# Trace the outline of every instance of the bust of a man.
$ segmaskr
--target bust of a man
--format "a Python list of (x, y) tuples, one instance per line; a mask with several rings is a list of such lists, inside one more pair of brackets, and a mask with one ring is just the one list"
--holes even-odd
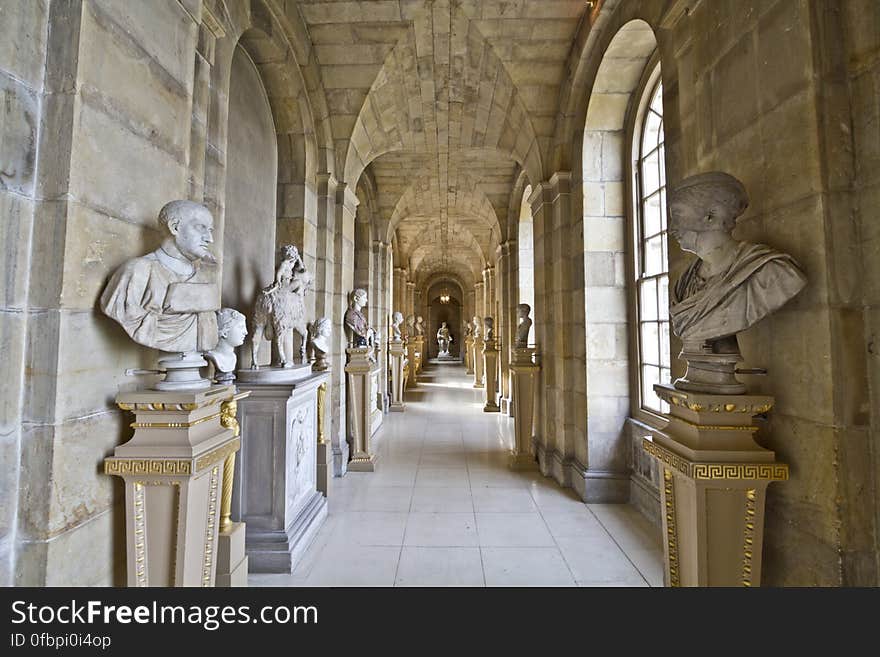
[(484, 334), (486, 342), (490, 342), (494, 341), (494, 318), (490, 316), (484, 317), (484, 324), (485, 330)]
[(516, 346), (521, 348), (528, 346), (528, 342), (532, 321), (529, 316), (531, 309), (529, 304), (523, 303), (518, 304), (518, 316), (519, 322), (516, 331)]
[(417, 336), (421, 336), (424, 335), (424, 328), (423, 321), (424, 321), (422, 316), (417, 316), (416, 321), (415, 327)]
[[(703, 392), (744, 392), (746, 388), (732, 379), (732, 366), (726, 367), (730, 374), (717, 384), (701, 382), (702, 372), (719, 369), (711, 362), (724, 360), (729, 363), (741, 360), (736, 336), (774, 312), (802, 290), (806, 283), (806, 277), (792, 257), (766, 245), (737, 241), (731, 234), (737, 219), (749, 205), (747, 192), (739, 179), (722, 172), (710, 172), (689, 177), (671, 187), (668, 193), (669, 231), (683, 249), (698, 256), (674, 286), (670, 313), (673, 332), (683, 341), (682, 355), (689, 363), (688, 376), (674, 383), (678, 388)], [(691, 367), (696, 360), (707, 363), (697, 367)]]
[(332, 323), (330, 319), (326, 317), (321, 317), (314, 322), (309, 328), (310, 338), (309, 343), (311, 350), (311, 354), (314, 360), (312, 367), (313, 371), (326, 371), (329, 367), (326, 358), (331, 349)]
[(416, 321), (414, 315), (410, 315), (406, 317), (407, 333), (407, 337), (412, 337), (416, 335), (415, 327)]
[(394, 341), (401, 341), (401, 325), (404, 320), (402, 313), (398, 311), (395, 311), (392, 316), (392, 335)]
[(477, 316), (472, 317), (472, 336), (475, 340), (482, 338), (482, 330), (480, 318)]
[(203, 262), (214, 263), (215, 259), (207, 247), (213, 242), (213, 218), (206, 206), (190, 201), (178, 200), (167, 203), (160, 212), (157, 220), (167, 235), (162, 245), (152, 253), (131, 259), (118, 268), (111, 277), (100, 299), (100, 304), (104, 313), (119, 323), (130, 337), (139, 344), (166, 352), (185, 352), (204, 351), (214, 348), (218, 340), (216, 312), (219, 308), (219, 289), (215, 282), (214, 271), (202, 266)]
[(351, 293), (349, 307), (344, 316), (344, 321), (347, 337), (350, 343), (357, 347), (371, 345), (373, 334), (366, 318), (361, 309), (367, 305), (367, 292), (363, 289), (356, 289)]

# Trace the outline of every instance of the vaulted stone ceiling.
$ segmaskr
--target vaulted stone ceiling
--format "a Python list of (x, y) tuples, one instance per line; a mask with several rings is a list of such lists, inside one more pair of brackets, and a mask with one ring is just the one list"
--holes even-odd
[(351, 1), (303, 0), (298, 4), (308, 26), (325, 87), (342, 178), (353, 185), (368, 166), (378, 190), (380, 235), (397, 237), (397, 262), (404, 262), (419, 281), (446, 270), (471, 284), (494, 253), (503, 233), (511, 191), (519, 170), (524, 168), (532, 180), (539, 179), (555, 126), (557, 103), (571, 41), (588, 4), (581, 0), (397, 0)]

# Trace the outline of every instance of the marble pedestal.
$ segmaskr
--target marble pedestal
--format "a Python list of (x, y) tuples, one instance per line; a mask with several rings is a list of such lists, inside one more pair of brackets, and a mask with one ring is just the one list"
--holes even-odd
[(233, 397), (234, 387), (215, 385), (206, 389), (191, 391), (161, 391), (147, 390), (120, 394), (116, 401), (121, 409), (135, 412), (134, 435), (131, 440), (115, 448), (114, 456), (104, 459), (105, 474), (122, 476), (125, 483), (127, 582), (129, 586), (214, 586), (224, 460), (239, 448), (240, 442), (232, 429), (221, 425), (221, 403)]
[(403, 342), (399, 340), (389, 342), (389, 355), (391, 363), (391, 395), (390, 412), (402, 412), (405, 410), (404, 397), (404, 371), (405, 351)]
[(537, 469), (538, 465), (532, 452), (532, 439), (534, 423), (534, 413), (537, 379), (540, 367), (534, 362), (534, 348), (522, 347), (512, 349), (510, 368), (511, 372), (511, 395), (516, 401), (513, 410), (515, 443), (511, 451), (508, 462), (511, 469)]
[(500, 408), (497, 402), (497, 395), (498, 349), (495, 341), (489, 341), (484, 343), (482, 351), (482, 357), (484, 362), (485, 374), (485, 395), (486, 401), (483, 410), (485, 412), (499, 412)]
[(375, 467), (375, 457), (370, 450), (370, 445), (373, 428), (373, 416), (375, 405), (375, 395), (372, 389), (374, 365), (370, 359), (371, 349), (367, 347), (349, 347), (346, 351), (348, 355), (348, 362), (345, 368), (347, 395), (347, 436), (350, 446), (351, 456), (348, 465), (349, 471), (372, 472)]
[(474, 388), (483, 388), (484, 368), (485, 363), (482, 355), (484, 344), (483, 338), (474, 338), (472, 351), (473, 355), (473, 360)]
[(236, 484), (233, 497), (233, 519), (245, 521), (247, 525), (245, 544), (252, 572), (291, 572), (326, 517), (327, 505), (325, 495), (318, 489), (318, 389), (329, 380), (330, 372), (319, 372), (295, 383), (277, 384), (241, 383), (239, 389), (250, 392), (251, 396), (239, 402), (239, 418), (242, 434), (242, 450), (236, 465)]
[(474, 372), (473, 363), (473, 338), (469, 336), (465, 338), (464, 355), (465, 359), (466, 373), (471, 376)]
[(415, 337), (415, 371), (416, 375), (420, 375), (423, 370), (423, 362), (425, 354), (424, 348), (425, 346), (425, 339), (423, 335)]
[(416, 365), (417, 353), (417, 345), (414, 338), (411, 337), (406, 340), (406, 350), (408, 367), (407, 388), (415, 388), (417, 385), (417, 369)]
[(788, 479), (788, 466), (775, 461), (775, 453), (761, 447), (752, 439), (758, 428), (751, 423), (753, 416), (770, 411), (774, 401), (772, 397), (756, 395), (719, 395), (681, 391), (669, 385), (654, 385), (656, 393), (671, 405), (667, 425), (643, 440), (643, 449), (658, 461), (661, 474), (661, 505), (667, 586), (760, 586), (765, 496), (768, 483)]

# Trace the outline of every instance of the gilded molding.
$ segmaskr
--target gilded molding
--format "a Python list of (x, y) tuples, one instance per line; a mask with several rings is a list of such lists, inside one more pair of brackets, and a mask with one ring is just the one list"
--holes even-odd
[(189, 428), (215, 419), (221, 417), (221, 412), (218, 412), (190, 422), (135, 422), (130, 425), (133, 428), (158, 428), (162, 429), (171, 428)]
[(196, 462), (196, 471), (200, 471), (203, 469), (220, 461), (224, 461), (230, 454), (234, 454), (240, 447), (241, 442), (240, 438), (234, 438), (233, 440), (217, 448), (198, 458)]
[(215, 466), (211, 471), (211, 475), (207, 513), (204, 551), (202, 587), (210, 587), (214, 552), (215, 525), (217, 508), (217, 495), (219, 466)]
[(325, 444), (325, 410), (327, 386), (326, 382), (322, 382), (317, 389), (317, 422), (318, 428), (317, 432), (318, 444)]
[(668, 397), (667, 401), (673, 405), (687, 408), (692, 411), (697, 412), (728, 413), (743, 413), (754, 415), (770, 411), (773, 405), (771, 404), (746, 404), (742, 405), (730, 403), (723, 404), (719, 403), (702, 404), (695, 402), (689, 402), (687, 396), (667, 393), (663, 396)]
[(670, 469), (664, 468), (664, 491), (665, 511), (668, 557), (668, 566), (669, 582), (671, 587), (680, 587), (680, 575), (677, 551), (677, 530), (675, 512), (674, 483), (674, 477)]
[(117, 402), (119, 409), (130, 411), (193, 411), (197, 409), (215, 404), (216, 400), (211, 399), (198, 403), (139, 403)]
[(240, 427), (236, 417), (237, 413), (237, 402), (234, 398), (221, 403), (220, 418), (220, 424), (225, 428), (233, 430), (234, 437), (238, 437), (240, 434)]
[(108, 457), (104, 461), (106, 475), (190, 475), (192, 471), (192, 460), (176, 459), (129, 459), (117, 457)]
[(695, 463), (681, 457), (667, 450), (647, 438), (642, 442), (643, 450), (691, 479), (700, 480), (754, 480), (783, 481), (789, 479), (789, 469), (787, 464), (758, 462), (754, 463)]
[(706, 425), (694, 423), (677, 416), (671, 416), (671, 418), (682, 423), (695, 428), (703, 430), (742, 431), (753, 433), (757, 432), (760, 428), (750, 425), (737, 426), (733, 425)]
[(743, 560), (743, 573), (742, 582), (744, 587), (752, 587), (752, 581), (753, 542), (754, 536), (757, 496), (757, 489), (748, 489), (746, 492), (746, 512), (744, 533)]
[(145, 499), (144, 484), (141, 482), (135, 482), (133, 486), (134, 524), (134, 537), (135, 571), (136, 585), (139, 587), (147, 587), (146, 561), (146, 540)]

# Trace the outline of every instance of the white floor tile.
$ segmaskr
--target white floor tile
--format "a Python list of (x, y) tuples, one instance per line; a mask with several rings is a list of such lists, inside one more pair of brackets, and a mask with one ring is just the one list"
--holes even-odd
[(404, 546), (418, 546), (469, 547), (478, 545), (476, 525), (473, 513), (419, 513), (413, 512), (409, 514), (404, 541)]
[(596, 536), (589, 538), (562, 538), (557, 540), (560, 549), (577, 582), (584, 584), (615, 583), (626, 583), (630, 585), (645, 585), (645, 580), (623, 552), (609, 537)]
[(547, 547), (555, 545), (554, 539), (550, 534), (541, 516), (537, 513), (477, 513), (476, 516), (480, 545), (485, 546), (512, 547)]
[(477, 487), (472, 490), (474, 509), (476, 513), (528, 513), (537, 512), (537, 508), (528, 490), (524, 487)]
[(453, 512), (473, 512), (473, 504), (471, 490), (467, 487), (447, 487), (426, 486), (415, 488), (412, 499), (411, 512), (442, 512), (446, 513)]
[(558, 549), (554, 547), (538, 548), (481, 547), (485, 577), (487, 586), (575, 586), (576, 582)]
[(442, 468), (420, 467), (416, 475), (415, 486), (420, 487), (428, 486), (435, 487), (439, 486), (464, 487), (468, 486), (468, 471), (466, 467), (458, 467), (454, 468), (450, 467)]
[(323, 559), (317, 563), (305, 581), (305, 585), (318, 587), (331, 586), (393, 586), (401, 548), (396, 547), (359, 546), (355, 549), (342, 550), (338, 549), (328, 551)]
[(481, 555), (479, 548), (473, 547), (404, 547), (402, 551), (395, 584), (397, 586), (484, 586), (484, 581)]

